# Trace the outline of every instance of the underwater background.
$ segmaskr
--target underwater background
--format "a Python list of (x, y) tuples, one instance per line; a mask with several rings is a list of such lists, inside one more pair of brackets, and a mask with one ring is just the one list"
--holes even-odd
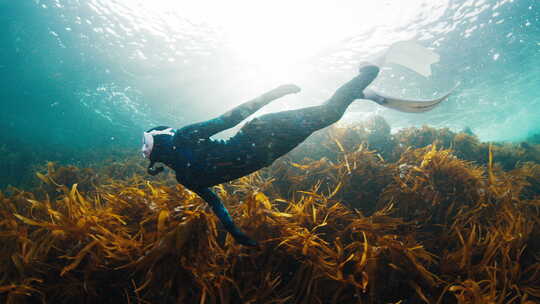
[(317, 104), (325, 100), (335, 88), (355, 74), (359, 62), (370, 59), (396, 41), (413, 40), (440, 53), (441, 61), (433, 66), (433, 75), (429, 81), (382, 73), (375, 85), (383, 91), (403, 96), (428, 98), (446, 91), (458, 84), (455, 94), (434, 111), (420, 115), (399, 113), (367, 102), (353, 104), (342, 122), (360, 121), (375, 113), (386, 118), (393, 130), (406, 127), (427, 125), (461, 130), (468, 127), (483, 141), (521, 141), (538, 134), (540, 123), (540, 31), (538, 2), (533, 0), (497, 1), (410, 1), (401, 4), (390, 1), (349, 1), (327, 2), (321, 1), (271, 2), (232, 1), (220, 3), (211, 1), (183, 2), (160, 0), (151, 2), (130, 0), (108, 1), (0, 0), (0, 68), (2, 79), (0, 123), (3, 149), (1, 186), (21, 184), (30, 165), (49, 160), (76, 164), (110, 154), (120, 148), (138, 149), (141, 131), (157, 125), (180, 126), (214, 117), (241, 103), (283, 83), (296, 83), (303, 89), (302, 93), (273, 103), (257, 114)]
[[(477, 1), (260, 1), (0, 0), (0, 70), (2, 74), (0, 130), (0, 303), (540, 303), (540, 2), (535, 0)], [(228, 236), (205, 202), (176, 182), (172, 171), (153, 178), (146, 173), (147, 162), (140, 157), (141, 132), (160, 124), (175, 127), (216, 117), (233, 107), (283, 83), (296, 83), (303, 92), (275, 101), (254, 115), (319, 104), (328, 98), (338, 86), (356, 74), (359, 63), (376, 58), (394, 42), (412, 40), (440, 54), (440, 61), (432, 66), (433, 75), (427, 79), (403, 70), (383, 69), (374, 86), (381, 91), (403, 97), (434, 98), (455, 87), (453, 95), (434, 110), (420, 114), (401, 113), (367, 102), (354, 102), (338, 125), (319, 131), (286, 156), (261, 171), (215, 188), (242, 229), (262, 244), (259, 248), (245, 248)], [(236, 128), (218, 136), (226, 139)]]

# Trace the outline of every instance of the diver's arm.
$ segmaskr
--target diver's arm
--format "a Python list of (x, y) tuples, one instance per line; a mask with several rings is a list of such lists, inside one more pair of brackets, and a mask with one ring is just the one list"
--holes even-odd
[(246, 235), (235, 225), (231, 216), (219, 197), (209, 188), (197, 188), (193, 189), (189, 189), (196, 193), (208, 203), (211, 207), (213, 211), (217, 216), (220, 220), (226, 229), (235, 239), (239, 243), (248, 246), (256, 246), (257, 242), (253, 240)]
[(300, 87), (292, 84), (280, 86), (256, 98), (246, 102), (238, 106), (218, 117), (210, 120), (189, 125), (177, 130), (182, 134), (192, 137), (201, 138), (207, 138), (222, 131), (233, 127), (264, 106), (274, 100), (289, 94), (300, 92)]

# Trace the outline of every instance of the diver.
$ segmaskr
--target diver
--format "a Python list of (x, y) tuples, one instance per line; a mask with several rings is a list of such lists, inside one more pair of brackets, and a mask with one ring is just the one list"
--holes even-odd
[(254, 246), (258, 243), (250, 238), (235, 225), (232, 218), (221, 200), (210, 187), (245, 176), (270, 165), (277, 159), (290, 151), (301, 143), (314, 132), (331, 125), (339, 120), (352, 102), (358, 99), (369, 99), (381, 105), (407, 112), (424, 112), (436, 106), (445, 97), (426, 103), (402, 100), (384, 96), (369, 89), (365, 90), (379, 74), (379, 67), (369, 64), (362, 64), (359, 69), (359, 74), (337, 89), (333, 95), (321, 105), (267, 114), (253, 119), (245, 124), (235, 135), (226, 140), (214, 140), (209, 137), (224, 130), (234, 127), (255, 112), (272, 101), (289, 94), (298, 93), (301, 88), (292, 84), (282, 85), (252, 100), (246, 102), (218, 117), (210, 120), (185, 126), (179, 129), (162, 126), (153, 128), (144, 133), (142, 152), (144, 157), (150, 160), (147, 172), (153, 176), (163, 171), (163, 167), (154, 167), (156, 162), (161, 162), (175, 171), (177, 181), (204, 199), (210, 206), (228, 232), (242, 245)]

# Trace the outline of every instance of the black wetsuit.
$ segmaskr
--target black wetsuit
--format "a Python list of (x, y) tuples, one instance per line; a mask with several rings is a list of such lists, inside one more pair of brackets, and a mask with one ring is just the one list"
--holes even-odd
[(365, 66), (360, 69), (360, 74), (339, 88), (330, 99), (321, 105), (299, 109), (268, 114), (255, 118), (244, 125), (239, 132), (228, 140), (214, 140), (210, 137), (222, 131), (233, 127), (268, 103), (282, 95), (269, 92), (253, 100), (249, 101), (214, 119), (186, 126), (174, 131), (175, 136), (168, 136), (168, 140), (160, 144), (158, 155), (151, 157), (152, 161), (163, 162), (175, 171), (177, 181), (196, 193), (208, 202), (225, 227), (238, 242), (247, 245), (257, 244), (238, 229), (218, 196), (212, 191), (210, 187), (242, 177), (272, 164), (276, 159), (292, 150), (315, 131), (328, 126), (339, 120), (353, 100), (363, 97), (362, 91), (374, 80), (378, 73), (378, 68), (374, 66)]

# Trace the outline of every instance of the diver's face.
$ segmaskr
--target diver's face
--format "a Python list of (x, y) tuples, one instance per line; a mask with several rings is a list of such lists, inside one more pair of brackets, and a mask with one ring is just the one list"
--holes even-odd
[(153, 135), (147, 132), (144, 132), (143, 135), (143, 144), (141, 149), (143, 157), (147, 159), (149, 159), (153, 148), (154, 142)]

